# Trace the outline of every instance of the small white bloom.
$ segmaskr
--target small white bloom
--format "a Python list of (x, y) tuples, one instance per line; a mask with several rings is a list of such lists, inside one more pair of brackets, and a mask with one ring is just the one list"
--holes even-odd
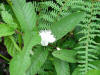
[(58, 47), (56, 49), (58, 50), (62, 50)]
[(52, 35), (50, 30), (41, 30), (39, 33), (41, 37), (41, 42), (42, 46), (46, 46), (50, 43), (52, 43), (56, 41), (56, 37), (55, 39), (54, 35)]

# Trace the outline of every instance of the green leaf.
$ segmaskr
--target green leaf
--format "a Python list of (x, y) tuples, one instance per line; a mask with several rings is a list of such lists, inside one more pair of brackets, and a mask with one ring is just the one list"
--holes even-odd
[(30, 3), (26, 3), (26, 0), (12, 0), (13, 5), (12, 6), (14, 12), (20, 24), (23, 31), (25, 32), (26, 31), (30, 31), (31, 30), (32, 31), (36, 23), (36, 14), (34, 10), (34, 6), (33, 8), (32, 3), (28, 2)]
[(48, 54), (48, 49), (45, 48), (45, 47), (41, 47), (38, 49), (37, 50), (33, 56), (32, 56), (31, 60), (31, 64), (27, 72), (27, 75), (35, 75), (40, 69), (45, 62), (47, 58)]
[(58, 59), (54, 59), (54, 64), (57, 74), (58, 75), (70, 75), (70, 73), (69, 64), (66, 62)]
[(17, 27), (17, 25), (13, 20), (12, 15), (10, 14), (6, 11), (2, 11), (1, 14), (2, 17), (5, 23), (7, 23), (8, 26), (14, 29), (18, 28)]
[(18, 52), (11, 40), (10, 38), (6, 37), (5, 36), (4, 43), (7, 49), (7, 51), (12, 57), (16, 55)]
[(6, 25), (8, 24), (0, 24), (0, 37), (7, 36), (14, 34), (14, 30), (8, 26)]
[(89, 72), (85, 75), (100, 75), (100, 69), (98, 70), (93, 70), (87, 71)]
[(4, 43), (7, 49), (8, 53), (12, 56), (16, 56), (18, 52), (22, 51), (21, 50), (18, 46), (16, 42), (14, 37), (12, 36), (8, 36), (10, 37), (5, 37), (4, 39)]
[(29, 67), (31, 62), (30, 57), (29, 51), (28, 53), (26, 50), (22, 50), (24, 51), (21, 51), (18, 55), (14, 56), (10, 63), (10, 75), (27, 75), (25, 73), (28, 68)]
[(74, 13), (63, 18), (59, 21), (55, 23), (51, 26), (51, 29), (57, 40), (60, 39), (69, 32), (73, 30), (78, 24), (82, 19), (85, 14), (82, 12), (77, 12), (75, 13)]
[[(13, 58), (10, 64), (10, 75), (26, 75), (26, 72), (29, 67), (31, 63), (30, 62), (30, 50), (32, 50), (32, 47), (38, 44), (39, 42), (40, 44), (40, 37), (37, 30), (36, 32), (34, 31), (33, 33), (33, 29), (35, 25), (36, 21), (36, 17), (35, 17), (36, 15), (32, 6), (32, 3), (26, 3), (25, 0), (12, 0), (13, 5), (12, 6), (14, 12), (21, 26), (22, 31), (26, 32), (24, 34), (23, 41), (24, 39), (24, 46), (22, 52)], [(16, 65), (16, 66), (13, 65), (17, 64)]]
[(32, 32), (28, 33), (30, 32), (28, 32), (24, 34), (24, 39), (23, 37), (24, 41), (24, 46), (23, 50), (26, 49), (28, 48), (25, 48), (30, 46), (31, 47), (36, 45), (40, 43), (41, 39), (41, 37), (40, 37), (38, 32), (36, 31)]
[(65, 61), (72, 63), (76, 63), (76, 57), (75, 59), (76, 55), (76, 51), (68, 50), (58, 50), (60, 51), (55, 51), (52, 53), (54, 57), (58, 58)]
[[(35, 33), (33, 35), (29, 35), (29, 37), (27, 32), (24, 36), (24, 38), (26, 41), (24, 43), (24, 47), (22, 51), (20, 52), (22, 53), (17, 54), (19, 55), (14, 56), (11, 62), (10, 63), (10, 75), (26, 75), (26, 72), (29, 67), (31, 63), (30, 54), (30, 49), (31, 51), (33, 46), (38, 44), (39, 42), (40, 44), (40, 36), (39, 35)], [(22, 63), (22, 64), (21, 65), (21, 63)], [(16, 64), (16, 65), (15, 66), (15, 64)], [(18, 72), (18, 73), (17, 74), (17, 72)]]
[[(56, 70), (55, 72), (54, 66), (51, 60), (52, 59), (51, 55), (49, 55), (47, 60), (46, 60), (44, 64), (38, 72), (39, 75), (56, 75)], [(45, 71), (46, 70), (48, 71)]]

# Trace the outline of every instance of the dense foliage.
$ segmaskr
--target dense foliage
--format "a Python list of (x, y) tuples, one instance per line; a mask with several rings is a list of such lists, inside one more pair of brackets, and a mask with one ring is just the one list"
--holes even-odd
[[(2, 68), (4, 68), (4, 71), (7, 71), (7, 75), (59, 75), (100, 75), (100, 1), (98, 0), (35, 0), (31, 1), (21, 0), (1, 0), (0, 5), (0, 59), (2, 58), (0, 65), (4, 65), (7, 67), (0, 67), (0, 75), (3, 75)], [(4, 61), (5, 59), (6, 63)]]

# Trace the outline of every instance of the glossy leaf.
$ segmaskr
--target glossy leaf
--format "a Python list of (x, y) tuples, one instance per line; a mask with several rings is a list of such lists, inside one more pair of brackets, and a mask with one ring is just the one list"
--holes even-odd
[(32, 31), (34, 26), (35, 26), (36, 20), (36, 15), (34, 10), (34, 6), (33, 8), (32, 3), (26, 3), (26, 0), (12, 0), (13, 5), (12, 6), (14, 12), (20, 24), (22, 29), (24, 32), (28, 31)]
[(7, 25), (8, 24), (0, 24), (0, 37), (7, 36), (14, 34), (14, 30)]
[(65, 61), (72, 63), (76, 63), (76, 57), (75, 59), (76, 55), (76, 51), (68, 50), (58, 50), (60, 51), (55, 51), (52, 53), (54, 57), (58, 58)]
[[(35, 31), (34, 33), (33, 29), (35, 25), (36, 21), (36, 17), (35, 17), (36, 15), (34, 11), (34, 8), (32, 7), (32, 3), (26, 3), (26, 1), (24, 0), (12, 0), (12, 4), (13, 2), (12, 8), (21, 26), (22, 31), (23, 31), (25, 32), (23, 36), (24, 44), (24, 46), (21, 52), (22, 53), (20, 53), (16, 56), (14, 57), (10, 63), (10, 75), (26, 75), (26, 71), (27, 71), (31, 63), (30, 54), (31, 49), (32, 51), (32, 47), (40, 43), (40, 37), (38, 33), (38, 31)], [(21, 63), (23, 64), (20, 64)]]
[(4, 42), (5, 45), (9, 54), (13, 57), (14, 55), (15, 57), (18, 52), (14, 45), (9, 37), (5, 37)]
[(22, 50), (24, 51), (21, 51), (18, 55), (14, 56), (10, 63), (10, 69), (9, 67), (10, 71), (10, 75), (26, 75), (26, 71), (30, 65), (31, 61), (30, 59), (30, 55), (29, 52), (26, 51), (26, 50)]
[(27, 72), (27, 75), (35, 75), (40, 69), (45, 62), (47, 58), (48, 54), (48, 50), (44, 47), (40, 47), (40, 49), (37, 49), (37, 50), (34, 54), (31, 59), (31, 64)]
[(14, 29), (18, 28), (17, 27), (17, 25), (13, 20), (13, 18), (11, 14), (10, 14), (6, 11), (2, 11), (1, 14), (2, 17), (4, 22), (8, 24), (8, 26)]
[[(40, 36), (36, 34), (35, 33), (33, 37), (33, 35), (29, 36), (27, 35), (29, 34), (25, 34), (25, 37), (26, 41), (24, 42), (25, 44), (22, 52), (20, 53), (16, 56), (14, 56), (14, 57), (10, 63), (10, 75), (26, 75), (26, 71), (28, 70), (31, 63), (30, 54), (30, 50), (32, 50), (32, 47), (38, 44), (39, 42), (40, 44)], [(20, 64), (21, 63), (23, 64)], [(16, 64), (16, 65), (15, 66), (15, 64)], [(17, 72), (18, 72), (18, 73), (17, 74)]]
[[(54, 23), (51, 27), (51, 29), (57, 40), (60, 39), (69, 32), (73, 30), (78, 24), (79, 22), (80, 24), (80, 22), (84, 16), (85, 14), (82, 12), (77, 12), (75, 13), (74, 13), (70, 15), (66, 16), (59, 21)], [(77, 20), (76, 18), (77, 16)]]
[(58, 59), (54, 59), (54, 63), (53, 61), (54, 65), (55, 69), (56, 69), (57, 75), (70, 75), (70, 73), (69, 64), (66, 62)]
[(24, 39), (23, 37), (24, 41), (24, 46), (23, 50), (25, 50), (27, 46), (28, 47), (29, 46), (30, 47), (34, 46), (38, 44), (40, 44), (41, 38), (39, 35), (38, 31), (34, 31), (32, 32), (28, 33), (30, 32), (28, 32), (24, 34)]

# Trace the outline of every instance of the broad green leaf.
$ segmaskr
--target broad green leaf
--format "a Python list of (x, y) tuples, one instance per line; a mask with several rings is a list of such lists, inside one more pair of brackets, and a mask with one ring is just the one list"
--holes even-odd
[(30, 57), (29, 51), (28, 53), (26, 50), (22, 50), (24, 51), (21, 51), (18, 55), (14, 56), (10, 63), (10, 75), (27, 75), (25, 73), (28, 68), (29, 67), (31, 62)]
[(34, 6), (33, 8), (32, 3), (28, 2), (30, 3), (26, 3), (26, 0), (12, 0), (13, 5), (12, 6), (14, 12), (20, 24), (22, 29), (24, 32), (27, 31), (32, 31), (34, 26), (35, 26), (36, 20), (36, 14), (34, 10)]
[(26, 47), (30, 46), (31, 47), (36, 45), (40, 43), (41, 39), (41, 37), (40, 37), (38, 32), (36, 31), (32, 32), (28, 33), (30, 32), (25, 33), (23, 40), (24, 38), (24, 46), (23, 50), (27, 48)]
[(8, 24), (0, 24), (0, 37), (7, 36), (14, 34), (14, 30), (8, 26), (6, 25)]
[(15, 56), (16, 56), (16, 54), (20, 51), (21, 51), (18, 46), (17, 48), (16, 46), (16, 42), (14, 42), (14, 38), (12, 38), (12, 41), (9, 37), (5, 37), (4, 42), (5, 45), (7, 49), (7, 51), (12, 57)]
[(89, 72), (85, 75), (100, 75), (100, 69), (98, 70), (93, 70), (87, 71)]
[[(31, 31), (33, 31), (33, 27), (35, 26), (36, 21), (36, 17), (35, 17), (36, 15), (34, 11), (34, 8), (32, 7), (32, 3), (26, 3), (26, 1), (24, 0), (12, 0), (13, 6), (12, 4), (12, 8), (17, 18), (17, 19), (19, 22), (21, 26), (22, 31), (26, 32), (24, 34), (23, 40), (24, 38), (24, 47), (22, 52), (18, 55), (13, 58), (10, 64), (10, 74), (13, 75), (26, 75), (26, 72), (29, 67), (30, 63), (30, 57), (29, 54), (31, 49), (32, 51), (32, 46), (37, 45), (39, 42), (40, 44), (40, 38), (38, 34), (35, 34)], [(13, 65), (17, 64), (16, 65), (16, 66)]]
[[(32, 46), (37, 45), (39, 42), (40, 44), (40, 36), (38, 34), (34, 34), (31, 36), (29, 35), (28, 37), (28, 34), (25, 34), (25, 37), (24, 37), (26, 41), (24, 42), (25, 44), (23, 49), (22, 52), (15, 56), (14, 57), (10, 63), (10, 75), (26, 75), (27, 68), (28, 70), (29, 68), (29, 67), (31, 63), (30, 54), (30, 50), (32, 50)], [(21, 65), (21, 63), (22, 63), (22, 64)], [(15, 66), (15, 64), (16, 64), (16, 65)], [(17, 74), (17, 72), (18, 72), (18, 73)]]
[(83, 18), (85, 14), (82, 12), (78, 12), (74, 13), (63, 18), (59, 21), (58, 21), (51, 26), (51, 29), (57, 40), (60, 39), (69, 32), (73, 30), (78, 24), (82, 19)]
[(15, 56), (17, 52), (16, 47), (15, 49), (14, 45), (10, 39), (6, 37), (4, 41), (4, 43), (7, 49), (7, 51), (11, 56)]
[[(31, 64), (31, 59), (30, 59), (30, 50), (32, 50), (32, 46), (34, 46), (32, 45), (33, 41), (32, 41), (33, 40), (31, 36), (28, 36), (28, 34), (25, 34), (25, 36), (27, 36), (28, 38), (26, 39), (27, 42), (24, 43), (28, 43), (24, 45), (24, 47), (23, 50), (15, 56), (13, 57), (13, 59), (11, 60), (11, 62), (10, 62), (10, 75), (26, 75), (26, 72), (30, 65)], [(36, 39), (37, 37), (34, 36), (35, 38), (34, 41), (38, 39)], [(30, 37), (31, 37), (31, 38)], [(30, 39), (30, 40), (29, 40)], [(37, 42), (36, 42), (37, 43)], [(22, 63), (22, 64), (21, 64)], [(16, 64), (16, 65), (15, 65)]]
[[(47, 59), (44, 64), (38, 72), (39, 75), (56, 75), (56, 70), (55, 72), (54, 66), (52, 62), (52, 58), (53, 59), (51, 55), (49, 54)], [(48, 71), (45, 71), (46, 70)]]
[(48, 54), (48, 50), (44, 47), (41, 47), (38, 49), (37, 50), (34, 54), (31, 59), (31, 64), (27, 72), (27, 75), (34, 75), (38, 72), (45, 62), (47, 58)]
[(5, 23), (7, 23), (8, 26), (14, 29), (18, 28), (17, 27), (17, 25), (13, 20), (12, 15), (10, 14), (6, 11), (2, 11), (1, 14), (2, 17)]
[(54, 57), (58, 58), (65, 61), (72, 63), (76, 63), (76, 57), (75, 59), (76, 55), (76, 51), (68, 50), (58, 50), (60, 51), (55, 51), (52, 53)]
[(54, 65), (55, 69), (56, 69), (57, 75), (70, 75), (70, 73), (69, 64), (66, 62), (58, 59), (54, 59), (54, 63), (53, 61)]

